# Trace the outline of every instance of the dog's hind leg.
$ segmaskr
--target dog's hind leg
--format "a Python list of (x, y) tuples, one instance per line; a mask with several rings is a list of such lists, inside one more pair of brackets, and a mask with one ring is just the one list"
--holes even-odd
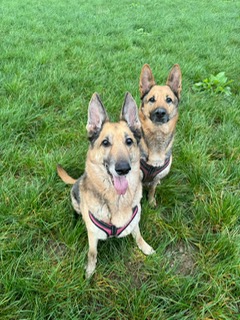
[(150, 255), (154, 253), (155, 253), (154, 249), (147, 243), (146, 242), (143, 238), (140, 231), (139, 225), (137, 223), (137, 226), (133, 229), (132, 234), (132, 235), (136, 242), (140, 250), (146, 255)]
[(95, 234), (90, 231), (88, 231), (88, 237), (89, 247), (88, 256), (88, 260), (86, 268), (86, 278), (92, 277), (91, 276), (95, 271), (97, 260), (97, 249), (98, 239)]

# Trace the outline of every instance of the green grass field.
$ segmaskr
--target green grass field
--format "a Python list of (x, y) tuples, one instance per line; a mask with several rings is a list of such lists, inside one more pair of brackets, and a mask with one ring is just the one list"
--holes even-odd
[[(0, 173), (1, 177), (0, 200), (0, 319), (18, 320), (33, 319), (102, 319), (219, 320), (240, 319), (240, 103), (239, 94), (240, 2), (235, 0), (203, 1), (152, 1), (52, 0), (2, 0), (0, 6)], [(75, 220), (69, 197), (69, 188), (56, 175), (56, 166), (59, 162), (76, 178), (83, 172), (88, 143), (86, 132), (87, 110), (91, 94), (98, 91), (113, 121), (118, 119), (125, 92), (129, 91), (140, 105), (138, 85), (141, 68), (144, 63), (149, 63), (158, 83), (164, 83), (173, 64), (180, 63), (183, 75), (183, 91), (174, 149), (174, 159), (171, 172), (157, 189), (158, 209), (150, 209), (144, 192), (142, 203), (143, 210), (141, 228), (144, 238), (157, 251), (154, 256), (146, 257), (138, 250), (132, 238), (114, 239), (100, 243), (97, 270), (91, 280), (84, 280), (84, 269), (88, 247), (85, 227), (81, 219)], [(207, 91), (195, 92), (192, 88), (195, 83), (223, 71), (228, 79), (233, 81), (230, 85), (232, 94), (228, 96)]]

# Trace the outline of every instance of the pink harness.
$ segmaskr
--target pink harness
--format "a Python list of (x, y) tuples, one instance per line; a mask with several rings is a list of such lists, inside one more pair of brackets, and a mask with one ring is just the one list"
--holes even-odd
[(132, 217), (128, 223), (122, 227), (116, 227), (115, 225), (109, 224), (97, 219), (89, 210), (89, 216), (92, 222), (100, 229), (106, 233), (108, 237), (114, 237), (114, 236), (118, 237), (129, 225), (133, 220), (137, 214), (138, 212), (138, 206), (135, 206), (133, 209)]

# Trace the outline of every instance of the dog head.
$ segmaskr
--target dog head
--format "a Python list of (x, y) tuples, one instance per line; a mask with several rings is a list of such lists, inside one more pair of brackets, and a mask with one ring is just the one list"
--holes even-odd
[(156, 84), (151, 70), (149, 65), (145, 64), (142, 69), (140, 77), (140, 81), (139, 88), (141, 96), (142, 103), (140, 112), (141, 114), (141, 121), (146, 120), (151, 121), (153, 125), (161, 126), (168, 123), (173, 118), (178, 115), (178, 111), (177, 107), (179, 102), (182, 86), (182, 79), (181, 72), (180, 68), (178, 64), (174, 65), (170, 72), (167, 80), (166, 85), (161, 86)]
[(138, 110), (135, 102), (130, 93), (127, 93), (123, 104), (119, 122), (113, 123), (110, 122), (108, 116), (99, 96), (95, 93), (93, 95), (89, 105), (87, 129), (90, 142), (91, 143), (88, 154), (89, 161), (91, 162), (91, 168), (97, 169), (101, 178), (106, 180), (112, 184), (119, 195), (124, 195), (126, 192), (133, 173), (139, 177), (139, 161), (140, 157), (138, 145), (141, 137), (141, 125), (138, 116)]

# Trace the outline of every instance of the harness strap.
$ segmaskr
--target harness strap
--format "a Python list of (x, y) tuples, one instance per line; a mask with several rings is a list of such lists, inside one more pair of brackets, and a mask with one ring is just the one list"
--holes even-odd
[(132, 217), (128, 223), (122, 227), (116, 227), (115, 225), (106, 223), (101, 220), (97, 219), (89, 210), (89, 216), (92, 222), (100, 229), (106, 233), (108, 237), (119, 236), (130, 224), (138, 213), (138, 206), (135, 206), (133, 209)]
[(172, 157), (168, 157), (165, 161), (163, 165), (164, 166), (158, 166), (156, 167), (148, 164), (145, 160), (141, 159), (140, 162), (140, 169), (142, 170), (143, 176), (142, 182), (152, 182), (155, 177), (165, 169), (167, 168), (167, 167), (170, 163), (170, 158)]

